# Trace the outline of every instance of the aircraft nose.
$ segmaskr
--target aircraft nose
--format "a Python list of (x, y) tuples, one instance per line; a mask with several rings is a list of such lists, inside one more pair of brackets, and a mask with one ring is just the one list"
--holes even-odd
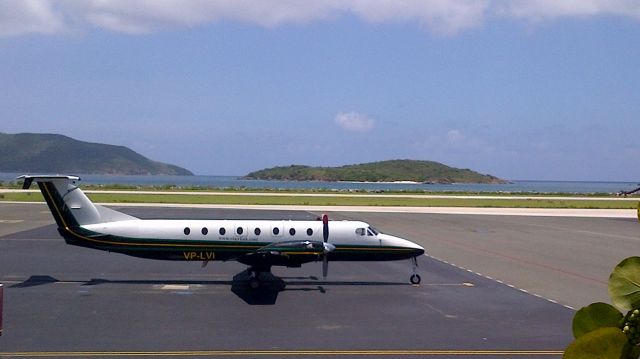
[(416, 256), (420, 256), (424, 254), (425, 253), (425, 249), (423, 247), (419, 246), (418, 247), (420, 248), (415, 248), (414, 251), (414, 255)]
[(410, 247), (413, 251), (414, 256), (419, 256), (424, 254), (425, 253), (425, 249), (421, 246), (417, 244), (407, 240), (404, 240), (409, 243), (411, 244), (407, 247)]
[(422, 255), (425, 253), (425, 249), (421, 246), (415, 243), (405, 239), (398, 237), (388, 235), (384, 235), (382, 240), (382, 244), (392, 246), (405, 248), (411, 250), (411, 257), (414, 257)]

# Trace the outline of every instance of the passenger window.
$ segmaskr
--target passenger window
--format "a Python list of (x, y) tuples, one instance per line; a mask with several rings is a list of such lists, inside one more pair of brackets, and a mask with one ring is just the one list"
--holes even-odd
[(219, 234), (221, 235), (225, 235), (226, 233), (226, 229), (222, 227), (219, 229)]
[(185, 235), (189, 235), (190, 233), (190, 229), (189, 227), (185, 227), (183, 232), (184, 232)]
[(261, 232), (260, 228), (255, 228), (254, 233), (257, 237), (258, 236), (262, 233)]
[(243, 233), (243, 229), (242, 227), (238, 227), (236, 230), (236, 231), (238, 235), (242, 235)]
[(208, 229), (205, 227), (203, 227), (201, 231), (202, 235), (207, 235), (208, 233)]
[(357, 235), (364, 236), (365, 234), (365, 229), (363, 228), (357, 228), (355, 232), (356, 232)]
[(278, 227), (273, 227), (272, 232), (274, 236), (275, 234), (275, 236), (279, 235), (280, 231)]
[(289, 234), (292, 236), (294, 236), (296, 232), (297, 231), (293, 228), (292, 227), (289, 231)]
[(313, 230), (310, 228), (308, 228), (306, 232), (308, 236), (312, 236), (313, 234)]

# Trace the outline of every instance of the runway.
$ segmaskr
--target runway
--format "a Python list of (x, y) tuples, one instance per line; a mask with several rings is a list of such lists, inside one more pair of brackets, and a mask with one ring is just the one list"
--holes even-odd
[[(384, 231), (422, 244), (431, 256), (419, 259), (423, 284), (417, 287), (407, 284), (411, 268), (408, 261), (379, 263), (330, 263), (329, 277), (322, 281), (320, 264), (313, 263), (298, 269), (276, 268), (265, 289), (255, 294), (247, 289), (243, 264), (212, 262), (204, 269), (195, 263), (152, 261), (69, 246), (59, 238), (45, 205), (3, 203), (0, 207), (0, 282), (5, 284), (4, 333), (0, 340), (0, 357), (140, 356), (253, 357), (324, 357), (328, 356), (355, 357), (423, 356), (443, 358), (476, 357), (558, 357), (571, 339), (570, 321), (574, 311), (566, 307), (602, 300), (602, 284), (613, 266), (639, 244), (640, 229), (634, 220), (425, 214), (356, 213), (328, 213), (334, 219), (362, 219)], [(317, 213), (298, 211), (264, 211), (175, 208), (124, 207), (120, 210), (144, 218), (315, 218)]]

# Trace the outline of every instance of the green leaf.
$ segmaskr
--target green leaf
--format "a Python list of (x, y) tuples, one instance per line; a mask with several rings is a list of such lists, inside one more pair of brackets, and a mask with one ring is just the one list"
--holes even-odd
[(620, 359), (638, 359), (640, 356), (640, 347), (632, 345), (628, 343), (627, 343), (624, 350), (623, 351), (623, 355)]
[(565, 351), (563, 358), (566, 359), (619, 359), (626, 343), (627, 339), (620, 329), (609, 327), (594, 330), (573, 341)]
[(614, 305), (625, 310), (629, 310), (640, 307), (640, 257), (629, 257), (616, 266), (609, 279), (609, 294)]
[(623, 314), (614, 307), (605, 303), (594, 303), (579, 310), (574, 316), (572, 325), (574, 337), (578, 338), (596, 329), (604, 327), (618, 327), (620, 322), (624, 318)]

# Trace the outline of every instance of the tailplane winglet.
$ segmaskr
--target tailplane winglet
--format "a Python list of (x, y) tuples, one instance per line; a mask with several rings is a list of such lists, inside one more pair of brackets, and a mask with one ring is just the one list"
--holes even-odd
[(19, 179), (24, 179), (24, 181), (22, 189), (29, 189), (34, 180), (37, 182), (44, 182), (59, 179), (66, 179), (70, 181), (77, 181), (81, 178), (77, 176), (61, 175), (23, 175), (16, 178)]

